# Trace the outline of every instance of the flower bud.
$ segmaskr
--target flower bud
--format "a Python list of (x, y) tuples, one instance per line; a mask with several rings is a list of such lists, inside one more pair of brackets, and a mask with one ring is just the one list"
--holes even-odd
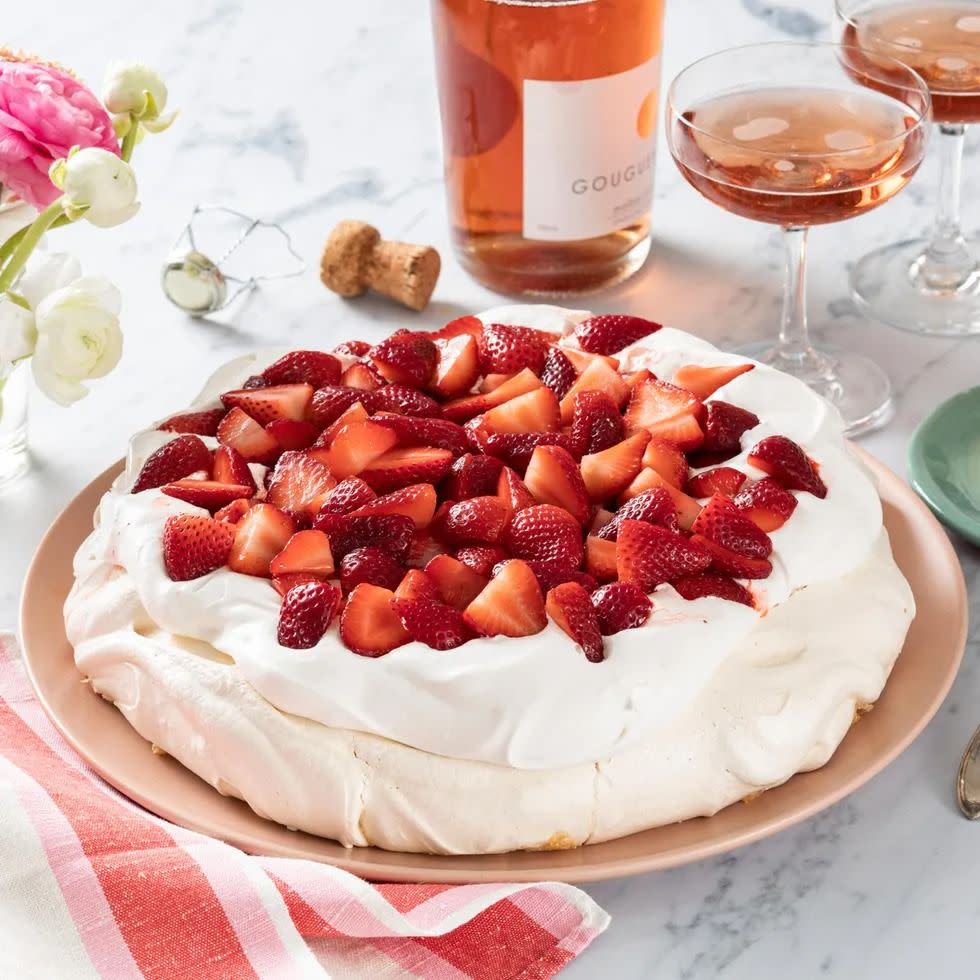
[(114, 154), (98, 148), (87, 148), (71, 152), (66, 160), (59, 160), (52, 167), (49, 175), (52, 181), (64, 191), (65, 211), (72, 220), (82, 217), (98, 227), (110, 227), (123, 223), (138, 211), (136, 177), (129, 164)]

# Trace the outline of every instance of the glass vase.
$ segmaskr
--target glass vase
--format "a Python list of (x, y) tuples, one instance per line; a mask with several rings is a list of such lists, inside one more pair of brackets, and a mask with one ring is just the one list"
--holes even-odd
[(30, 368), (28, 362), (13, 366), (0, 367), (0, 490), (26, 474), (29, 464), (27, 445), (28, 419), (28, 395), (30, 384)]

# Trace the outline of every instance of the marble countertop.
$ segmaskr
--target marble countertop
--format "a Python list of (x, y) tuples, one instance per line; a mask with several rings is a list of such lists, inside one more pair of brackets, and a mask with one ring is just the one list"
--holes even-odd
[[(350, 336), (378, 337), (397, 326), (429, 326), (500, 301), (461, 272), (449, 253), (427, 7), (423, 0), (260, 4), (234, 0), (171, 0), (165, 10), (91, 0), (84, 4), (17, 4), (3, 14), (3, 41), (66, 63), (96, 86), (112, 57), (139, 57), (163, 72), (181, 116), (170, 134), (145, 142), (137, 151), (143, 207), (137, 218), (114, 234), (78, 226), (56, 234), (83, 257), (86, 271), (109, 275), (123, 290), (126, 345), (122, 366), (70, 412), (36, 397), (31, 407), (32, 474), (0, 498), (4, 561), (0, 581), (0, 626), (13, 625), (24, 571), (43, 531), (74, 493), (121, 455), (130, 432), (188, 402), (212, 367), (256, 345), (330, 346)], [(899, 760), (856, 794), (795, 829), (723, 857), (674, 871), (597, 884), (587, 888), (614, 917), (609, 931), (566, 972), (569, 978), (604, 977), (674, 980), (880, 977), (916, 979), (936, 970), (963, 976), (975, 974), (974, 937), (980, 925), (980, 829), (959, 817), (952, 798), (953, 767), (980, 714), (980, 666), (975, 628), (955, 688), (929, 728)], [(662, 144), (658, 156), (653, 251), (647, 267), (629, 283), (590, 300), (594, 309), (636, 311), (730, 346), (775, 332), (780, 302), (781, 250), (776, 230), (731, 216), (705, 202), (681, 180)], [(861, 444), (898, 472), (904, 472), (907, 438), (933, 405), (980, 378), (980, 342), (918, 339), (860, 319), (847, 297), (846, 266), (869, 249), (919, 230), (929, 221), (935, 168), (929, 163), (895, 202), (858, 220), (814, 230), (811, 248), (810, 311), (818, 336), (873, 355), (890, 371), (900, 398), (894, 422)], [(166, 302), (158, 286), (160, 264), (196, 202), (219, 202), (284, 222), (310, 266), (303, 278), (270, 285), (221, 322), (189, 320)], [(350, 216), (374, 222), (389, 237), (434, 243), (447, 259), (434, 303), (418, 316), (371, 298), (345, 303), (323, 290), (315, 273), (321, 244), (332, 223)], [(667, 6), (665, 78), (696, 58), (724, 46), (769, 39), (829, 37), (831, 0), (675, 0)], [(964, 193), (969, 227), (980, 223), (975, 204), (980, 183), (975, 140), (969, 145)], [(980, 602), (977, 552), (958, 543), (973, 604)]]

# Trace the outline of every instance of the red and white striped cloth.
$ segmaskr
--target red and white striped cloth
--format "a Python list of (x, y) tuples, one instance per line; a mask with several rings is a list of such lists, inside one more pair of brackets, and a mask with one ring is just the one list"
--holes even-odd
[(562, 883), (468, 885), (370, 884), (338, 869), (308, 861), (250, 856), (221, 842), (167, 823), (133, 804), (102, 781), (59, 736), (32, 695), (11, 634), (0, 634), (0, 977), (138, 980), (273, 978), (419, 978), (449, 980), (552, 977), (608, 926), (608, 916), (584, 892)]

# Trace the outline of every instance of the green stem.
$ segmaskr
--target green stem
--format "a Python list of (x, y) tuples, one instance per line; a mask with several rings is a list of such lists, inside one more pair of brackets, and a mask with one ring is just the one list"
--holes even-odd
[(15, 248), (27, 233), (29, 226), (25, 226), (9, 237), (0, 247), (0, 269), (1, 269)]
[(36, 246), (45, 233), (63, 214), (63, 198), (58, 198), (40, 213), (14, 248), (0, 275), (0, 294), (10, 288)]
[(130, 126), (123, 139), (121, 146), (121, 158), (126, 162), (130, 162), (136, 143), (139, 127), (139, 121), (130, 115)]

